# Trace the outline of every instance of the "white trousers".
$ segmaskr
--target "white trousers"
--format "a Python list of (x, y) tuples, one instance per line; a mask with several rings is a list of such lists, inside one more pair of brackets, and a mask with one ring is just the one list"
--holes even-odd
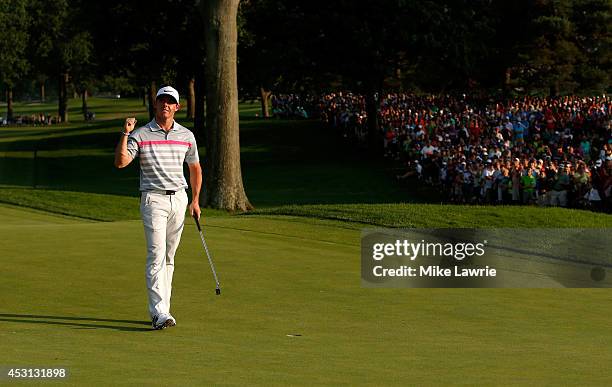
[(159, 314), (169, 314), (174, 266), (174, 257), (180, 241), (188, 200), (186, 192), (182, 190), (172, 195), (166, 195), (162, 192), (142, 192), (140, 209), (144, 227), (147, 246), (147, 256), (145, 274), (148, 293), (148, 307), (151, 318)]

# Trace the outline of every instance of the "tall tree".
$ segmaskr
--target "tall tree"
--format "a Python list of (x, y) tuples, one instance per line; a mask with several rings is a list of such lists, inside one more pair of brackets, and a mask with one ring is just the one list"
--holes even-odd
[(92, 41), (90, 36), (87, 36), (84, 44), (88, 45), (88, 50), (90, 54), (81, 56), (81, 60), (73, 64), (72, 71), (72, 83), (82, 100), (82, 113), (86, 119), (89, 112), (88, 101), (88, 97), (94, 86), (99, 80), (95, 63), (97, 62), (93, 57), (95, 54), (91, 47)]
[[(92, 23), (96, 52), (104, 61), (99, 64), (107, 75), (126, 80), (144, 91), (144, 99), (148, 102), (150, 119), (154, 116), (154, 104), (157, 88), (163, 85), (172, 84), (180, 92), (183, 106), (187, 102), (192, 102), (190, 80), (194, 78), (204, 56), (200, 49), (202, 41), (193, 37), (203, 35), (201, 17), (196, 0), (136, 0), (128, 2), (120, 0), (108, 0), (104, 2), (87, 2), (88, 13), (96, 15)], [(185, 109), (192, 113), (196, 109)], [(109, 24), (114, 27), (109, 29)]]
[[(531, 43), (530, 26), (534, 5), (532, 0), (517, 0), (513, 1), (499, 0), (492, 0), (491, 5), (486, 8), (490, 10), (488, 16), (488, 25), (492, 27), (492, 31), (475, 38), (485, 44), (486, 48), (478, 53), (482, 61), (482, 65), (479, 69), (479, 78), (489, 90), (501, 90), (506, 97), (510, 97), (518, 85), (519, 75), (523, 71), (524, 61), (520, 56)], [(476, 15), (481, 19), (481, 12)]]
[(240, 93), (242, 98), (259, 97), (264, 118), (269, 117), (269, 99), (272, 92), (283, 93), (295, 93), (309, 88), (313, 76), (319, 73), (312, 64), (314, 59), (312, 55), (315, 51), (313, 46), (318, 38), (314, 23), (310, 25), (306, 19), (312, 16), (305, 13), (303, 4), (296, 0), (279, 1), (275, 0), (243, 0), (240, 5), (238, 19), (239, 44), (238, 49), (238, 70)]
[(574, 37), (581, 54), (578, 58), (576, 69), (576, 79), (580, 84), (579, 91), (583, 93), (594, 94), (606, 93), (611, 84), (612, 64), (612, 2), (608, 0), (583, 0), (576, 1), (573, 9), (574, 31)]
[(64, 0), (59, 0), (51, 2), (40, 0), (29, 0), (28, 5), (28, 14), (31, 15), (32, 21), (30, 25), (30, 39), (28, 53), (27, 52), (28, 59), (32, 65), (31, 74), (39, 84), (41, 102), (46, 99), (45, 87), (46, 83), (49, 79), (57, 80), (57, 68), (54, 47), (60, 36), (64, 24), (63, 20), (66, 16), (67, 12), (67, 2)]
[(529, 42), (520, 56), (523, 61), (521, 72), (522, 83), (527, 90), (537, 90), (543, 93), (551, 95), (567, 94), (572, 92), (579, 86), (575, 80), (575, 66), (580, 52), (574, 41), (574, 26), (572, 18), (573, 4), (571, 0), (540, 0), (535, 3), (529, 27), (531, 37)]
[(179, 7), (172, 0), (163, 2), (156, 0), (149, 1), (139, 0), (127, 2), (120, 0), (108, 0), (104, 2), (86, 2), (85, 6), (90, 14), (96, 15), (92, 24), (93, 35), (98, 55), (104, 59), (104, 63), (100, 63), (105, 73), (113, 78), (127, 80), (145, 90), (145, 97), (148, 103), (150, 120), (154, 115), (154, 102), (157, 89), (163, 78), (167, 79), (172, 77), (172, 66), (176, 59), (174, 48), (178, 24), (168, 16), (174, 14)]
[(87, 65), (94, 50), (88, 24), (89, 18), (84, 13), (83, 0), (55, 0), (50, 2), (43, 0), (29, 0), (29, 13), (33, 15), (31, 51), (34, 58), (33, 62), (37, 64), (37, 72), (49, 74), (58, 80), (58, 117), (61, 122), (68, 122), (68, 87), (72, 77), (85, 79), (90, 71)]
[(6, 86), (7, 108), (7, 119), (9, 122), (13, 120), (13, 88), (18, 80), (24, 75), (28, 68), (28, 63), (25, 58), (25, 54), (28, 38), (28, 26), (29, 20), (26, 9), (26, 0), (7, 0), (0, 2), (0, 24), (2, 28), (0, 31), (0, 81)]
[[(411, 7), (411, 13), (417, 28), (410, 32), (411, 36), (405, 39), (414, 41), (413, 58), (419, 86), (424, 90), (436, 92), (444, 92), (452, 90), (463, 90), (491, 82), (491, 77), (499, 79), (495, 74), (490, 74), (490, 64), (485, 60), (498, 55), (494, 50), (496, 21), (494, 17), (495, 9), (493, 0), (420, 1)], [(501, 32), (507, 32), (509, 27), (503, 24)], [(512, 25), (517, 25), (521, 20), (513, 20)], [(514, 28), (508, 32), (517, 35)]]
[(347, 0), (340, 0), (336, 2), (328, 2), (321, 0), (316, 4), (308, 2), (307, 14), (314, 15), (321, 13), (322, 22), (318, 23), (320, 42), (313, 47), (318, 58), (317, 64), (327, 67), (327, 71), (340, 75), (344, 85), (365, 95), (368, 126), (369, 149), (375, 154), (378, 148), (382, 146), (379, 132), (377, 106), (384, 87), (384, 81), (387, 76), (406, 66), (405, 58), (414, 55), (413, 32), (416, 32), (418, 20), (415, 20), (415, 8), (419, 7), (415, 1), (391, 0), (384, 0), (373, 2), (354, 2)]
[(206, 64), (206, 96), (207, 110), (206, 159), (204, 167), (205, 181), (205, 188), (204, 202), (205, 206), (233, 211), (246, 211), (253, 208), (245, 193), (242, 179), (240, 158), (237, 69), (237, 16), (239, 0), (212, 0), (201, 2), (201, 10), (204, 16), (207, 59)]
[(91, 79), (89, 62), (89, 58), (92, 54), (92, 48), (91, 37), (88, 31), (80, 32), (67, 30), (68, 37), (64, 41), (59, 43), (57, 47), (59, 54), (60, 89), (58, 114), (61, 122), (68, 122), (68, 113), (67, 104), (68, 100), (67, 91), (67, 85), (70, 80), (70, 75), (72, 75), (72, 80), (76, 87), (82, 89), (80, 90), (86, 98), (83, 101), (83, 109), (87, 109), (86, 99), (87, 91), (87, 86)]

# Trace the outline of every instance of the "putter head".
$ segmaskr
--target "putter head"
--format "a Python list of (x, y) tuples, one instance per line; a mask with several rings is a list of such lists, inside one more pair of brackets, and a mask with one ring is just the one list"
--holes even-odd
[(221, 293), (221, 289), (220, 288), (216, 288), (216, 295), (220, 295)]

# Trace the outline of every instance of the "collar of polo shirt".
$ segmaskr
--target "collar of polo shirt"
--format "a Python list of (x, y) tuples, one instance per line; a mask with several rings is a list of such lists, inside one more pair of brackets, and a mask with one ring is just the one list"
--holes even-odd
[[(149, 127), (151, 131), (164, 131), (164, 129), (159, 126), (159, 125), (154, 118), (150, 123)], [(172, 126), (170, 130), (173, 130), (175, 127), (176, 122), (173, 119), (173, 123)]]

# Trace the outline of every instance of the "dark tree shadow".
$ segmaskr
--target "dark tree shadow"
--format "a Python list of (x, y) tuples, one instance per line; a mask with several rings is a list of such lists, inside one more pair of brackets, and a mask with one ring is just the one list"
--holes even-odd
[[(0, 313), (0, 321), (9, 322), (56, 325), (73, 327), (83, 329), (110, 329), (122, 331), (141, 332), (150, 331), (153, 329), (139, 326), (122, 326), (103, 324), (98, 324), (98, 322), (124, 323), (138, 325), (145, 325), (150, 326), (150, 322), (146, 321), (108, 319), (89, 317), (74, 317), (58, 316), (42, 315), (20, 314), (12, 314)], [(92, 323), (57, 321), (54, 320), (83, 321)]]

